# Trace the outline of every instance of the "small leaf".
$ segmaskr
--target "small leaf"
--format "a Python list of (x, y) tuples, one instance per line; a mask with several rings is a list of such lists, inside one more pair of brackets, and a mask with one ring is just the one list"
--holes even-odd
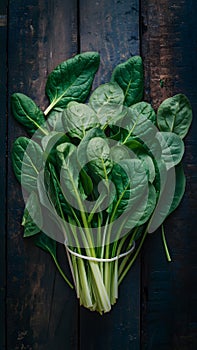
[(100, 59), (98, 53), (94, 52), (87, 52), (75, 56), (75, 57), (63, 62), (59, 65), (49, 74), (46, 85), (46, 93), (48, 96), (50, 101), (50, 105), (45, 112), (46, 116), (52, 108), (65, 108), (70, 101), (84, 102), (87, 98), (90, 91), (95, 74), (99, 66)]
[(116, 82), (122, 89), (124, 93), (124, 103), (126, 106), (130, 106), (135, 103), (140, 102), (143, 96), (143, 69), (142, 60), (140, 56), (133, 56), (128, 60), (124, 63), (119, 64), (114, 70), (112, 74), (111, 82)]
[(32, 192), (29, 197), (26, 203), (26, 204), (22, 221), (22, 226), (24, 226), (24, 237), (27, 237), (32, 236), (40, 232), (42, 225), (42, 213), (39, 200), (37, 194), (34, 192)]
[(167, 170), (176, 165), (180, 162), (184, 153), (184, 144), (181, 138), (177, 135), (171, 132), (158, 132), (155, 137), (159, 140), (161, 147), (162, 151), (162, 155), (161, 156), (163, 160), (165, 163)]
[(29, 192), (37, 190), (37, 178), (39, 173), (42, 168), (43, 164), (43, 153), (41, 147), (35, 142), (25, 137), (20, 137), (16, 139), (13, 145), (12, 152), (12, 159), (13, 169), (18, 180), (25, 189)]
[(43, 112), (36, 105), (33, 100), (32, 100), (27, 96), (21, 93), (14, 93), (11, 97), (11, 105), (13, 114), (16, 120), (22, 124), (25, 128), (28, 133), (28, 134), (32, 135), (39, 129), (42, 135), (47, 135), (48, 131), (45, 124), (46, 123)]
[(63, 118), (62, 118), (65, 131), (67, 132), (70, 137), (75, 137), (81, 139), (85, 136), (87, 130), (98, 126), (99, 122), (97, 117), (94, 111), (88, 106), (84, 104), (76, 102), (70, 102), (67, 107), (63, 114)]
[(157, 118), (158, 127), (162, 131), (173, 132), (180, 136), (181, 138), (185, 137), (188, 131), (191, 124), (192, 118), (192, 109), (189, 101), (185, 95), (181, 94), (178, 94), (174, 96), (167, 99), (162, 102), (158, 109)]

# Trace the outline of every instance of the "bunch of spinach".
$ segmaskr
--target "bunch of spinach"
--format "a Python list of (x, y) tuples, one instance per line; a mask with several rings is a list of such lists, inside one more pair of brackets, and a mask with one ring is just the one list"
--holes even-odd
[(163, 222), (179, 205), (185, 190), (185, 178), (181, 162), (184, 151), (183, 139), (187, 133), (192, 119), (192, 111), (188, 99), (181, 93), (162, 102), (156, 113), (149, 103), (143, 101), (143, 66), (141, 57), (135, 56), (115, 68), (112, 74), (111, 81), (96, 88), (86, 102), (90, 92), (93, 80), (99, 66), (99, 55), (95, 52), (85, 52), (60, 64), (49, 74), (46, 85), (46, 93), (49, 98), (50, 104), (44, 112), (28, 97), (20, 93), (14, 93), (11, 98), (13, 116), (23, 125), (30, 137), (18, 137), (13, 145), (12, 154), (13, 169), (27, 198), (22, 221), (24, 228), (24, 237), (34, 236), (35, 244), (50, 253), (60, 273), (72, 288), (71, 283), (64, 274), (57, 259), (57, 242), (64, 243), (72, 274), (76, 292), (81, 304), (100, 313), (109, 311), (118, 298), (118, 286), (134, 262), (148, 233), (154, 231), (162, 224), (162, 235), (168, 259), (170, 259), (164, 233)]

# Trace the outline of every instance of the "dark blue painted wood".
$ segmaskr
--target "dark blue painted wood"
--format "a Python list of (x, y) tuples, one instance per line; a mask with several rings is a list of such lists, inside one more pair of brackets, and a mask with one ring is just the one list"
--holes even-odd
[[(197, 167), (197, 146), (196, 142), (197, 124), (197, 93), (195, 88), (197, 77), (196, 61), (197, 57), (197, 48), (196, 44), (197, 32), (196, 16), (197, 2), (182, 0), (153, 2), (148, 0), (142, 0), (143, 27), (142, 46), (145, 63), (147, 93), (156, 107), (165, 98), (177, 93), (182, 92), (188, 96), (193, 107), (194, 117), (191, 129), (186, 139), (186, 152), (183, 160), (187, 181), (186, 192), (181, 205), (168, 219), (166, 225), (166, 234), (172, 257), (172, 263), (166, 262), (159, 232), (148, 239), (144, 248), (143, 275), (143, 309), (142, 349), (152, 350), (156, 349), (163, 350), (193, 350), (197, 348), (197, 309), (196, 297), (197, 293), (196, 272), (196, 232), (197, 220), (196, 216), (197, 208), (197, 183), (196, 179)], [(163, 87), (160, 86), (160, 80), (163, 80)]]
[(6, 329), (6, 306), (5, 302), (6, 290), (6, 140), (7, 118), (6, 112), (7, 104), (7, 71), (6, 67), (7, 57), (7, 1), (1, 1), (0, 6), (0, 165), (0, 182), (1, 186), (0, 197), (0, 221), (1, 225), (0, 238), (0, 326), (0, 349), (5, 349), (6, 343), (6, 335), (5, 337)]

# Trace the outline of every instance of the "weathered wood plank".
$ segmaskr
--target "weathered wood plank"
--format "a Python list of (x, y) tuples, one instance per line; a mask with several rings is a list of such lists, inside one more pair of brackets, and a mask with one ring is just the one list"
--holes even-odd
[[(139, 53), (139, 6), (137, 0), (127, 1), (112, 1), (102, 0), (98, 1), (86, 0), (80, 0), (80, 45), (81, 51), (99, 51), (101, 58), (101, 65), (95, 80), (94, 87), (110, 80), (111, 73), (115, 66), (132, 56)], [(131, 349), (136, 350), (140, 348), (140, 341), (139, 337), (140, 325), (140, 266), (139, 260), (120, 287), (120, 295), (117, 303), (109, 314), (101, 316), (81, 308), (80, 325), (80, 349), (84, 350), (97, 349)]]
[[(59, 276), (49, 255), (33, 246), (31, 239), (22, 240), (22, 230), (20, 224), (24, 205), (22, 198), (20, 187), (13, 175), (10, 162), (10, 151), (13, 140), (18, 136), (25, 133), (22, 129), (14, 120), (9, 110), (9, 142), (8, 203), (8, 221), (7, 262), (8, 266), (7, 287), (8, 291), (7, 300), (7, 324), (8, 349), (53, 349), (58, 345), (58, 349), (77, 348), (76, 334), (77, 330), (77, 305), (74, 294)], [(35, 100), (43, 110), (48, 103), (44, 95), (45, 84), (47, 75), (57, 64), (73, 55), (77, 50), (77, 8), (76, 1), (53, 1), (37, 0), (17, 1), (10, 0), (9, 9), (9, 88), (10, 94), (14, 92), (23, 92)], [(62, 256), (62, 262), (66, 264), (66, 259)]]
[(0, 349), (5, 349), (6, 343), (6, 331), (5, 327), (6, 319), (5, 313), (6, 313), (5, 297), (6, 293), (6, 231), (6, 140), (7, 118), (6, 114), (7, 100), (7, 93), (6, 89), (7, 85), (7, 1), (2, 1), (0, 4), (0, 92), (0, 103), (1, 107), (0, 112), (0, 165), (1, 163), (0, 172), (0, 181), (1, 185), (0, 198), (0, 221), (1, 225), (0, 240)]
[(186, 154), (184, 158), (184, 167), (187, 179), (186, 193), (182, 204), (166, 223), (166, 234), (170, 248), (173, 262), (169, 265), (165, 260), (164, 251), (158, 234), (149, 238), (145, 246), (144, 265), (143, 271), (144, 297), (143, 303), (144, 307), (142, 349), (154, 349), (169, 350), (167, 349), (195, 350), (197, 345), (196, 291), (197, 286), (195, 282), (196, 272), (196, 212), (196, 198), (197, 188), (196, 175), (197, 169), (196, 164), (196, 140), (197, 124), (196, 120), (197, 108), (197, 95), (195, 87), (197, 78), (196, 61), (197, 57), (196, 48), (196, 41), (197, 31), (196, 18), (197, 4), (192, 1), (173, 1), (163, 0), (155, 2), (147, 0), (142, 0), (142, 21), (143, 25), (142, 48), (145, 66), (146, 78), (146, 98), (151, 100), (156, 108), (162, 100), (176, 93), (182, 92), (186, 94), (190, 100), (194, 111), (194, 120), (189, 134), (186, 139)]

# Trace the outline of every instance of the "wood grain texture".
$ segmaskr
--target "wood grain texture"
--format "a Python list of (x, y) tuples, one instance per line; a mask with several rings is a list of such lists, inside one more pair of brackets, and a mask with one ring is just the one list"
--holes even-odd
[[(133, 55), (139, 54), (139, 5), (137, 0), (128, 1), (116, 1), (102, 0), (98, 1), (86, 0), (80, 0), (80, 47), (81, 51), (99, 51), (101, 58), (101, 63), (93, 87), (110, 80), (111, 74), (116, 65), (126, 60)], [(139, 260), (122, 283), (119, 291), (120, 295), (116, 305), (112, 309), (111, 313), (101, 316), (81, 308), (80, 317), (80, 350), (113, 349), (113, 350), (128, 349), (136, 350), (140, 349), (140, 266)]]
[(159, 232), (148, 239), (144, 250), (143, 275), (143, 289), (144, 301), (142, 337), (142, 349), (180, 350), (194, 350), (197, 346), (197, 337), (196, 298), (197, 293), (196, 272), (196, 221), (197, 203), (196, 199), (197, 187), (196, 177), (197, 169), (197, 150), (196, 143), (197, 121), (197, 95), (195, 87), (197, 76), (196, 64), (197, 54), (196, 38), (197, 34), (196, 16), (197, 6), (196, 2), (183, 0), (173, 2), (166, 0), (156, 1), (142, 0), (142, 21), (143, 25), (142, 46), (142, 52), (144, 60), (146, 83), (146, 97), (157, 108), (163, 99), (179, 92), (185, 93), (191, 102), (194, 114), (192, 126), (186, 140), (186, 151), (183, 162), (187, 180), (186, 193), (180, 206), (166, 222), (166, 234), (172, 257), (172, 263), (168, 264), (165, 259), (164, 251), (161, 242), (161, 237)]
[[(57, 343), (59, 349), (71, 348), (76, 350), (77, 346), (76, 334), (77, 330), (77, 305), (74, 294), (59, 276), (49, 255), (34, 246), (31, 239), (22, 240), (23, 233), (20, 224), (24, 205), (20, 188), (13, 174), (10, 162), (10, 153), (12, 144), (16, 137), (25, 134), (22, 128), (14, 120), (9, 109), (9, 156), (8, 179), (9, 186), (7, 195), (8, 201), (8, 225), (7, 256), (8, 273), (7, 278), (7, 329), (8, 349), (32, 349), (37, 350), (54, 349)], [(27, 94), (44, 110), (48, 102), (45, 96), (45, 84), (47, 75), (57, 64), (73, 55), (77, 50), (77, 17), (76, 13), (77, 7), (75, 1), (58, 1), (30, 0), (26, 1), (9, 1), (9, 96), (14, 92), (21, 92)], [(61, 258), (66, 270), (67, 262)], [(58, 253), (61, 257), (61, 249)]]
[(0, 181), (1, 185), (0, 198), (0, 221), (1, 225), (0, 240), (0, 326), (0, 349), (4, 350), (6, 345), (6, 339), (5, 335), (6, 331), (6, 306), (5, 302), (6, 292), (6, 142), (7, 120), (7, 115), (6, 111), (7, 107), (7, 91), (6, 87), (7, 83), (7, 73), (6, 69), (7, 55), (7, 1), (2, 1), (0, 4), (0, 107), (0, 138), (1, 142), (0, 147)]

